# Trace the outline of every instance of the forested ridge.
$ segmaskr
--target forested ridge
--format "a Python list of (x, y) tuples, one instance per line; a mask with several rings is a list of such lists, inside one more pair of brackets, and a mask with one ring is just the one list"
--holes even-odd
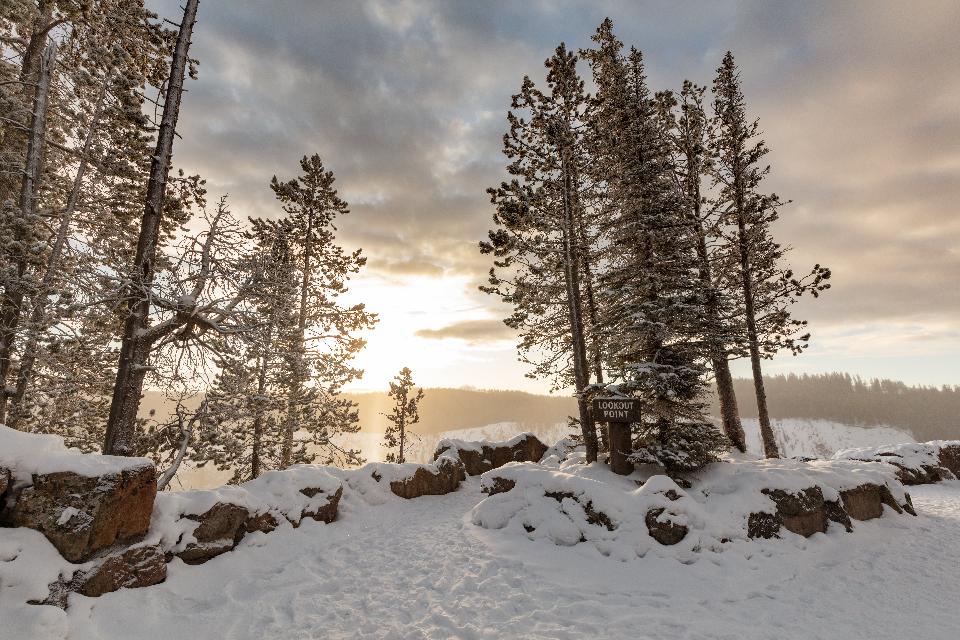
[[(765, 376), (764, 380), (771, 403), (771, 417), (776, 420), (792, 418), (819, 419), (866, 427), (884, 425), (908, 429), (919, 440), (960, 438), (960, 386), (933, 387), (911, 386), (899, 381), (875, 379), (867, 380), (844, 373), (794, 374)], [(428, 388), (421, 406), (420, 430), (425, 433), (476, 427), (499, 422), (513, 421), (532, 426), (563, 422), (567, 415), (576, 411), (576, 403), (572, 398), (525, 393), (517, 391)], [(384, 419), (376, 415), (388, 401), (385, 391), (347, 394), (359, 407), (359, 419), (363, 429), (374, 430), (381, 427)], [(740, 408), (743, 418), (757, 417), (757, 406), (751, 395), (753, 380), (746, 378), (734, 378), (734, 388), (742, 402)], [(719, 416), (719, 401), (713, 392), (710, 397), (709, 414)]]

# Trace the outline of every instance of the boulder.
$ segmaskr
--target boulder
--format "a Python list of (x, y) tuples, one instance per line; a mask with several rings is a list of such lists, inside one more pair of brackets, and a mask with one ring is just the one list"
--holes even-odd
[(118, 550), (105, 556), (95, 567), (82, 573), (76, 573), (69, 589), (90, 597), (95, 597), (124, 588), (136, 588), (149, 586), (163, 582), (168, 574), (163, 550), (160, 545), (141, 545)]
[(846, 532), (852, 532), (852, 525), (849, 514), (845, 510), (839, 500), (835, 501), (825, 501), (826, 514), (829, 521), (836, 523), (844, 527)]
[(941, 447), (938, 454), (940, 466), (950, 471), (956, 479), (960, 479), (960, 444), (949, 444)]
[(886, 505), (899, 514), (905, 512), (916, 515), (908, 494), (906, 498), (906, 503), (902, 505), (898, 504), (887, 485), (867, 483), (854, 488), (840, 492), (844, 508), (851, 518), (862, 521), (880, 517), (883, 513), (882, 505)]
[(674, 522), (669, 519), (660, 520), (660, 516), (664, 513), (665, 508), (655, 508), (648, 511), (645, 516), (645, 523), (650, 535), (662, 545), (675, 545), (684, 539), (689, 530), (687, 526)]
[(210, 559), (233, 549), (247, 531), (245, 525), (251, 516), (245, 507), (233, 504), (220, 502), (201, 514), (185, 514), (186, 519), (198, 521), (200, 523), (192, 532), (196, 541), (190, 543), (176, 555), (188, 564), (200, 564)]
[(269, 533), (275, 530), (279, 523), (275, 517), (270, 513), (264, 513), (248, 517), (244, 525), (245, 532), (256, 532)]
[[(763, 489), (762, 493), (770, 498), (777, 507), (774, 513), (761, 512), (751, 513), (748, 519), (748, 537), (753, 538), (768, 538), (777, 537), (781, 526), (789, 531), (806, 537), (827, 531), (828, 509), (820, 487), (814, 486), (795, 493), (791, 493), (780, 489)], [(840, 517), (835, 513), (835, 517)]]
[[(304, 510), (301, 516), (301, 520), (305, 518), (311, 518), (314, 520), (329, 523), (333, 522), (337, 516), (339, 502), (342, 496), (343, 490), (341, 485), (335, 493), (327, 495), (327, 503), (317, 508)], [(310, 488), (303, 488), (300, 492), (311, 498), (324, 491), (320, 489)]]
[(826, 507), (821, 489), (815, 486), (803, 490), (795, 494), (779, 490), (763, 490), (764, 494), (771, 498), (777, 506), (777, 514), (784, 528), (796, 534), (808, 537), (816, 533), (824, 533), (827, 528), (827, 519)]
[(58, 550), (65, 559), (71, 562), (82, 562), (112, 545), (140, 540), (148, 530), (156, 492), (155, 470), (152, 464), (145, 464), (98, 476), (89, 476), (67, 471), (32, 475), (33, 483), (21, 491), (15, 503), (4, 515), (4, 523), (10, 526), (31, 528), (43, 533)]
[(409, 499), (427, 495), (443, 495), (456, 490), (463, 476), (464, 471), (462, 463), (449, 458), (444, 457), (434, 464), (418, 466), (412, 475), (407, 478), (391, 481), (390, 486), (392, 492), (399, 497)]
[(493, 495), (506, 492), (512, 490), (516, 485), (516, 481), (512, 479), (500, 477), (494, 477), (489, 480), (489, 483), (484, 485), (482, 489), (483, 493), (490, 495)]
[(463, 464), (466, 474), (473, 476), (480, 475), (489, 470), (501, 467), (509, 462), (539, 462), (549, 448), (532, 434), (528, 433), (508, 441), (500, 442), (467, 442), (455, 440), (442, 440), (434, 456), (434, 460), (438, 460), (447, 451), (453, 449)]

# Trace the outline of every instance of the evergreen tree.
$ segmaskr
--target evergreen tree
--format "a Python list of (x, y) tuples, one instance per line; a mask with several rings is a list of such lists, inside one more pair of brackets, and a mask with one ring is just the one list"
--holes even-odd
[(393, 406), (389, 414), (381, 414), (386, 416), (390, 424), (385, 430), (383, 446), (390, 450), (385, 459), (389, 462), (394, 462), (402, 464), (406, 462), (406, 449), (410, 436), (418, 436), (409, 429), (420, 421), (419, 410), (419, 403), (424, 397), (423, 389), (418, 389), (414, 393), (414, 383), (411, 370), (405, 366), (390, 384), (389, 397), (393, 399)]
[[(497, 295), (514, 306), (514, 313), (504, 322), (520, 332), (519, 352), (522, 361), (535, 365), (530, 377), (550, 378), (555, 389), (573, 386), (578, 403), (579, 423), (589, 461), (596, 461), (598, 446), (596, 431), (590, 411), (588, 394), (591, 381), (591, 364), (588, 358), (587, 331), (590, 306), (584, 302), (585, 244), (591, 240), (585, 228), (582, 196), (586, 188), (584, 169), (588, 161), (583, 137), (586, 97), (576, 69), (576, 57), (561, 44), (546, 63), (548, 94), (541, 91), (525, 76), (519, 93), (512, 97), (512, 108), (528, 115), (528, 119), (511, 111), (506, 114), (510, 128), (504, 139), (504, 155), (510, 160), (507, 169), (514, 179), (488, 191), (497, 210), (493, 219), (498, 228), (490, 232), (488, 241), (480, 243), (481, 252), (494, 256), (494, 267), (490, 269), (489, 284), (480, 290)], [(594, 345), (594, 358), (599, 358), (600, 349)]]
[[(601, 278), (600, 330), (604, 336), (612, 380), (604, 386), (607, 393), (635, 397), (642, 401), (642, 420), (634, 427), (639, 443), (657, 443), (661, 453), (689, 445), (696, 439), (676, 436), (680, 432), (701, 434), (700, 441), (713, 441), (711, 424), (703, 415), (705, 386), (701, 336), (711, 328), (704, 325), (703, 299), (697, 274), (696, 239), (690, 224), (685, 199), (676, 182), (670, 143), (647, 85), (642, 55), (633, 47), (626, 56), (608, 18), (593, 36), (598, 48), (584, 53), (591, 63), (597, 90), (590, 127), (600, 135), (593, 167), (605, 180), (611, 205), (606, 227), (612, 249)], [(610, 432), (612, 462), (627, 451), (613, 451), (614, 443), (625, 443), (624, 436)], [(629, 471), (618, 464), (611, 465), (618, 472)], [(678, 459), (687, 454), (679, 450)]]
[(728, 289), (729, 279), (724, 277), (730, 259), (730, 246), (722, 238), (722, 221), (717, 208), (711, 206), (703, 192), (704, 181), (708, 177), (711, 160), (709, 153), (710, 133), (709, 119), (703, 104), (705, 89), (686, 80), (678, 97), (671, 92), (658, 93), (659, 110), (672, 145), (674, 171), (679, 188), (685, 196), (685, 208), (696, 242), (697, 272), (704, 311), (704, 350), (711, 365), (717, 390), (722, 424), (725, 433), (733, 445), (742, 452), (746, 450), (745, 434), (741, 422), (729, 362), (728, 347), (733, 341), (737, 323), (735, 298)]
[(283, 420), (283, 442), (280, 460), (281, 469), (298, 461), (294, 448), (294, 436), (303, 429), (308, 433), (310, 444), (324, 452), (320, 455), (325, 462), (352, 463), (359, 461), (357, 452), (343, 449), (335, 443), (334, 437), (342, 433), (352, 433), (359, 430), (356, 404), (340, 395), (343, 386), (362, 375), (362, 371), (351, 366), (351, 361), (366, 342), (354, 334), (358, 331), (373, 328), (377, 315), (368, 312), (363, 304), (348, 306), (340, 304), (339, 298), (347, 292), (347, 283), (352, 275), (358, 273), (367, 261), (360, 249), (348, 253), (337, 243), (335, 223), (338, 217), (348, 213), (348, 205), (336, 194), (333, 172), (326, 170), (318, 154), (301, 159), (302, 175), (289, 181), (272, 180), (271, 187), (287, 215), (280, 223), (286, 226), (298, 285), (296, 332), (285, 355), (288, 372), (287, 408)]
[(773, 240), (770, 226), (779, 217), (779, 208), (785, 203), (775, 194), (763, 194), (759, 188), (771, 167), (758, 164), (769, 150), (759, 135), (759, 123), (748, 119), (739, 77), (732, 54), (727, 51), (713, 84), (715, 133), (711, 145), (715, 160), (712, 166), (713, 181), (719, 188), (717, 203), (732, 231), (731, 236), (741, 299), (744, 329), (740, 344), (750, 359), (759, 413), (760, 430), (766, 457), (779, 457), (779, 452), (770, 422), (760, 359), (771, 357), (779, 350), (788, 349), (796, 354), (805, 347), (809, 339), (809, 333), (797, 335), (807, 323), (793, 319), (788, 307), (806, 292), (815, 297), (829, 286), (830, 271), (817, 264), (806, 277), (798, 278), (783, 264), (787, 249)]

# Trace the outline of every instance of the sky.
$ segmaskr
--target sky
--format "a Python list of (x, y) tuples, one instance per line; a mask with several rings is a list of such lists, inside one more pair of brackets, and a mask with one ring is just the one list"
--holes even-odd
[[(839, 371), (929, 385), (960, 384), (960, 4), (954, 0), (811, 2), (774, 1), (642, 2), (539, 0), (508, 2), (400, 0), (202, 0), (190, 54), (199, 60), (199, 80), (190, 82), (181, 109), (174, 163), (207, 179), (210, 194), (228, 193), (236, 215), (272, 217), (282, 213), (268, 186), (270, 177), (293, 178), (302, 155), (320, 153), (351, 209), (338, 228), (346, 248), (362, 247), (369, 263), (352, 284), (350, 299), (364, 302), (381, 317), (357, 363), (367, 372), (353, 389), (381, 389), (402, 366), (410, 366), (419, 385), (548, 391), (547, 382), (527, 379), (515, 351), (515, 334), (500, 322), (508, 311), (501, 302), (478, 291), (491, 264), (476, 248), (491, 226), (492, 209), (484, 189), (503, 180), (505, 161), (500, 152), (506, 110), (524, 75), (543, 84), (543, 62), (561, 41), (571, 48), (588, 47), (590, 35), (607, 15), (620, 39), (643, 50), (652, 89), (678, 89), (685, 78), (708, 86), (725, 51), (732, 50), (739, 64), (750, 115), (760, 120), (772, 167), (766, 188), (791, 201), (773, 230), (778, 241), (793, 247), (788, 260), (801, 273), (817, 262), (833, 269), (833, 288), (818, 300), (798, 303), (795, 315), (809, 320), (813, 346), (800, 357), (781, 356), (766, 364), (767, 373)], [(155, 11), (178, 22), (178, 1), (147, 0)], [(746, 363), (735, 364), (736, 374), (748, 375)]]

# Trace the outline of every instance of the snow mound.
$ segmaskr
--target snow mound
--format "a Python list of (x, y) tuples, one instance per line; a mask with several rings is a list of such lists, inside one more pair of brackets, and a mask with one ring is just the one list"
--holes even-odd
[(146, 466), (153, 467), (153, 463), (146, 458), (111, 456), (95, 454), (85, 454), (77, 450), (66, 447), (61, 437), (53, 435), (25, 433), (0, 425), (0, 467), (6, 467), (12, 471), (15, 484), (20, 485), (32, 484), (32, 475), (37, 474), (47, 474), (61, 472), (71, 472), (84, 477), (96, 477), (140, 468)]
[(489, 448), (511, 448), (523, 442), (528, 438), (537, 438), (533, 432), (526, 431), (518, 434), (507, 440), (491, 440), (484, 438), (477, 440), (468, 440), (457, 438), (445, 438), (440, 440), (437, 445), (437, 450), (471, 451), (482, 453), (484, 447)]
[[(584, 465), (572, 462), (553, 467), (524, 463), (512, 463), (481, 476), (481, 487), (490, 495), (474, 508), (470, 518), (476, 526), (565, 546), (588, 543), (602, 554), (622, 561), (649, 555), (690, 560), (701, 550), (720, 551), (730, 542), (748, 540), (750, 514), (777, 514), (778, 505), (770, 494), (776, 490), (795, 495), (818, 488), (824, 502), (837, 503), (842, 492), (867, 485), (885, 486), (899, 505), (910, 503), (892, 465), (879, 463), (843, 460), (806, 463), (789, 460), (740, 460), (712, 464), (694, 477), (693, 488), (684, 489), (666, 475), (654, 475), (644, 480), (639, 472), (627, 477), (616, 476), (601, 465)], [(845, 528), (829, 527), (829, 536)], [(781, 536), (794, 535), (782, 529)]]

